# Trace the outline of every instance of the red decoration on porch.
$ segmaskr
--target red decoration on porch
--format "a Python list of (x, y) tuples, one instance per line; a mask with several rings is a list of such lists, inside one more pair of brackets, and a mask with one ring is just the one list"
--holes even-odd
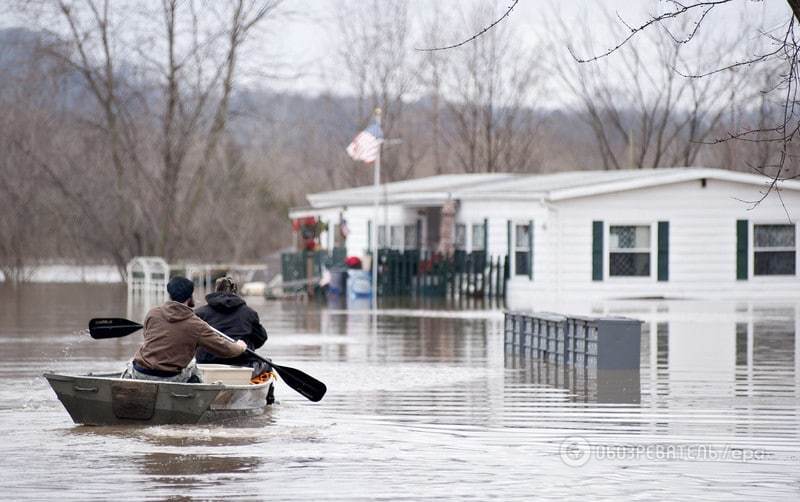
[(301, 245), (302, 249), (309, 250), (315, 250), (319, 247), (316, 241), (322, 232), (327, 230), (327, 224), (318, 220), (314, 217), (305, 217), (292, 220), (292, 228), (294, 232), (298, 232), (302, 241)]

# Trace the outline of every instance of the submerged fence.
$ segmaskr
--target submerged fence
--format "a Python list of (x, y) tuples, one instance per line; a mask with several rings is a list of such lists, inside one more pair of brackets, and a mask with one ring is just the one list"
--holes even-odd
[(533, 313), (505, 312), (505, 344), (519, 354), (561, 365), (567, 365), (575, 367), (620, 370), (638, 370), (640, 365), (641, 321), (620, 317), (570, 317), (548, 313)]

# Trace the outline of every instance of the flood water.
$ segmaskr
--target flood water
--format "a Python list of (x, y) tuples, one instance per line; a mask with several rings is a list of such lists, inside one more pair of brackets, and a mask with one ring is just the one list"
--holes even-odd
[(251, 299), (271, 337), (261, 352), (281, 364), (299, 368), (327, 383), (328, 394), (320, 403), (311, 403), (279, 383), (276, 405), (267, 415), (231, 425), (116, 428), (75, 426), (41, 375), (46, 370), (77, 373), (120, 370), (134, 352), (142, 336), (94, 341), (81, 331), (92, 316), (128, 316), (124, 286), (35, 284), (18, 289), (0, 288), (0, 500), (218, 500), (389, 500), (534, 500), (662, 499), (679, 500), (797, 500), (800, 495), (800, 351), (796, 342), (800, 304), (642, 302), (573, 307), (603, 314), (625, 314), (644, 320), (640, 374), (588, 377), (518, 357), (504, 347), (501, 311), (386, 308), (373, 318), (368, 312), (308, 304)]

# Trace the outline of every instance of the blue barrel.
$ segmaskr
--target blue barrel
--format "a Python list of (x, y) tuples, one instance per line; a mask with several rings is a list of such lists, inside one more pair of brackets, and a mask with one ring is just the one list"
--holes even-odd
[(351, 269), (347, 271), (347, 279), (346, 283), (348, 298), (359, 298), (370, 297), (372, 292), (371, 277), (371, 271)]

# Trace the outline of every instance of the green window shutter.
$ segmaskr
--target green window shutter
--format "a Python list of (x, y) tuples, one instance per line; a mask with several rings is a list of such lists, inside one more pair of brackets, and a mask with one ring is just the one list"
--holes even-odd
[(604, 230), (602, 221), (593, 221), (592, 230), (592, 281), (603, 281), (603, 234)]
[(417, 250), (422, 249), (422, 221), (418, 219), (416, 222), (416, 232), (417, 244), (416, 248)]
[(483, 242), (484, 247), (483, 248), (485, 254), (486, 252), (486, 256), (489, 256), (488, 241), (488, 219), (484, 219), (483, 225), (484, 229)]
[(737, 280), (748, 280), (748, 220), (737, 220), (737, 249), (736, 258)]
[(534, 229), (533, 220), (529, 220), (528, 245), (529, 249), (528, 258), (528, 276), (529, 280), (533, 280), (533, 261), (534, 250), (533, 246), (534, 242)]
[(669, 273), (669, 222), (665, 221), (658, 221), (658, 228), (657, 261), (657, 267), (658, 281), (668, 281)]
[(367, 222), (367, 253), (370, 253), (372, 249), (372, 223), (369, 219)]
[(509, 260), (513, 259), (511, 257), (514, 251), (514, 249), (512, 246), (512, 224), (511, 220), (507, 220), (507, 248), (509, 259)]

